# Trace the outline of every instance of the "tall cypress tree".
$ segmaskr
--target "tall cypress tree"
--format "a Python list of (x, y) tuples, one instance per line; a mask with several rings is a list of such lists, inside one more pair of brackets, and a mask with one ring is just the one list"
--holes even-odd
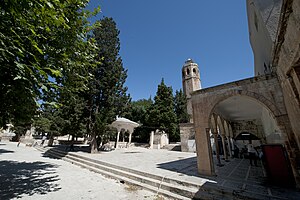
[(88, 130), (92, 137), (91, 146), (91, 153), (97, 152), (97, 141), (96, 143), (97, 136), (101, 136), (104, 132), (109, 124), (115, 119), (116, 115), (121, 115), (128, 104), (130, 99), (129, 95), (127, 95), (127, 87), (124, 86), (127, 76), (127, 71), (123, 67), (122, 60), (119, 54), (120, 47), (119, 32), (113, 19), (105, 17), (100, 22), (101, 26), (94, 30), (92, 36), (95, 40), (99, 51), (96, 59), (100, 62), (92, 72), (93, 76), (93, 80), (89, 83), (90, 90), (87, 94), (88, 104), (88, 113), (89, 117), (88, 124)]
[(172, 92), (172, 88), (165, 85), (163, 78), (161, 82), (158, 86), (157, 92), (155, 98), (154, 96), (154, 101), (155, 101), (153, 105), (149, 110), (149, 116), (147, 121), (151, 127), (166, 131), (169, 135), (171, 141), (177, 141), (179, 137), (179, 136), (176, 131), (177, 124), (177, 120), (176, 115), (174, 111), (174, 100)]
[(181, 123), (185, 123), (189, 122), (189, 116), (187, 112), (187, 100), (185, 95), (180, 88), (179, 92), (177, 89), (176, 91), (174, 99), (175, 107), (175, 111), (177, 118), (178, 122)]

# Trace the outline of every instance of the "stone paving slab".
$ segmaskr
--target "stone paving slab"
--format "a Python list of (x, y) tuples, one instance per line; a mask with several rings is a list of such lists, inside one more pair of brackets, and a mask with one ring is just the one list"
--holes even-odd
[[(100, 152), (97, 154), (91, 154), (81, 151), (79, 147), (77, 147), (75, 152), (72, 153), (120, 166), (165, 177), (171, 178), (202, 185), (208, 184), (232, 189), (233, 190), (238, 190), (245, 191), (252, 194), (253, 198), (258, 194), (264, 195), (270, 199), (277, 197), (284, 199), (300, 199), (300, 194), (296, 189), (280, 188), (268, 185), (266, 183), (265, 173), (260, 162), (257, 167), (249, 165), (249, 160), (245, 159), (231, 159), (230, 162), (226, 162), (222, 161), (223, 167), (216, 166), (215, 168), (217, 176), (213, 177), (199, 176), (197, 172), (197, 161), (195, 153), (185, 152), (170, 151), (163, 149), (151, 149), (135, 147), (119, 149), (109, 152)], [(60, 147), (61, 151), (65, 149), (65, 147)]]
[(18, 148), (16, 142), (2, 142), (0, 144), (0, 199), (3, 200), (20, 199), (37, 200), (79, 200), (77, 199), (86, 200), (149, 200), (168, 199), (166, 198), (159, 198), (156, 193), (123, 184), (113, 179), (109, 179), (99, 174), (77, 166), (60, 159), (52, 159), (48, 157), (43, 157), (41, 152), (31, 147), (26, 147), (22, 143)]
[(204, 184), (209, 183), (224, 187), (235, 189), (240, 189), (255, 194), (262, 194), (270, 197), (274, 196), (283, 198), (284, 199), (300, 199), (300, 193), (295, 189), (281, 188), (278, 191), (278, 187), (266, 185), (266, 176), (261, 163), (258, 163), (258, 167), (249, 165), (249, 160), (245, 159), (231, 159), (230, 162), (221, 162), (225, 165), (221, 167), (216, 166), (217, 177), (213, 177), (199, 176), (197, 172), (197, 161), (195, 153), (185, 152), (169, 151), (162, 149), (156, 150), (137, 147), (132, 147), (128, 149), (124, 148), (115, 150), (110, 152), (101, 152), (98, 154), (90, 154), (78, 151), (76, 153), (95, 159), (133, 169), (159, 175), (166, 177), (183, 180), (188, 182)]

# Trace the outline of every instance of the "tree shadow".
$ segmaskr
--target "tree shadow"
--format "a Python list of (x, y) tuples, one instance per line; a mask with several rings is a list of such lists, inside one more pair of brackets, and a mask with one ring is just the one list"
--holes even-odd
[(53, 149), (55, 149), (66, 152), (83, 152), (90, 153), (91, 149), (92, 148), (88, 145), (77, 145), (75, 144), (72, 148), (71, 145), (58, 145), (53, 147)]
[(0, 149), (0, 154), (7, 153), (14, 153), (14, 151), (7, 150), (3, 149)]
[(33, 162), (31, 163), (27, 162), (5, 161), (0, 161), (0, 181), (1, 185), (0, 190), (0, 199), (5, 199), (20, 198), (24, 195), (42, 194), (44, 195), (50, 192), (54, 192), (60, 190), (59, 184), (56, 182), (59, 180), (58, 176), (55, 171), (56, 165), (49, 164), (44, 162)]
[(90, 153), (90, 146), (85, 146), (81, 145), (81, 146), (74, 145), (74, 147), (72, 148), (70, 148), (70, 145), (57, 145), (48, 149), (43, 153), (43, 157), (45, 157), (53, 159), (61, 159), (67, 155), (68, 153), (75, 152), (81, 152)]
[(165, 163), (157, 164), (159, 168), (184, 174), (191, 176), (195, 176), (199, 177), (199, 176), (197, 172), (197, 157), (190, 157), (192, 158), (187, 158), (183, 159), (179, 158), (180, 160), (173, 161)]

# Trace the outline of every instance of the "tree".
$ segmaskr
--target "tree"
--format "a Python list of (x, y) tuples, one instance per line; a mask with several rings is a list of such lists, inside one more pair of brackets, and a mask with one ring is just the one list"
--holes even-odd
[(62, 95), (61, 101), (62, 105), (60, 108), (60, 116), (63, 121), (62, 124), (61, 130), (61, 134), (65, 135), (66, 134), (72, 135), (72, 140), (74, 140), (74, 137), (83, 137), (86, 132), (86, 119), (84, 115), (84, 110), (86, 106), (86, 103), (83, 97), (80, 96), (75, 93), (70, 93), (69, 95), (67, 94)]
[[(38, 99), (49, 101), (49, 95), (53, 98), (56, 91), (61, 85), (61, 78), (64, 71), (72, 70), (72, 68), (79, 68), (83, 69), (87, 66), (91, 65), (90, 62), (93, 56), (88, 50), (93, 48), (92, 42), (86, 40), (89, 24), (86, 17), (99, 12), (91, 13), (84, 10), (89, 0), (67, 0), (63, 1), (51, 0), (2, 0), (0, 6), (0, 94), (1, 92), (0, 101), (1, 105), (0, 110), (0, 126), (8, 122), (12, 122), (18, 124), (30, 123), (32, 118), (36, 112), (38, 105)], [(87, 78), (78, 76), (80, 78), (85, 79)]]
[(135, 101), (130, 102), (127, 112), (124, 115), (124, 117), (136, 122), (143, 124), (145, 123), (147, 116), (147, 110), (150, 108), (153, 103), (152, 98), (151, 100), (151, 96), (149, 99), (142, 99)]
[(61, 110), (57, 109), (56, 107), (51, 105), (46, 104), (41, 107), (41, 110), (39, 110), (39, 114), (35, 117), (33, 124), (36, 129), (36, 131), (43, 134), (47, 134), (48, 139), (49, 137), (48, 146), (52, 146), (54, 136), (55, 136), (59, 135), (61, 131), (61, 127), (63, 127), (63, 120), (61, 119), (60, 114)]
[(97, 136), (103, 135), (106, 129), (108, 124), (111, 124), (117, 115), (121, 115), (125, 110), (131, 98), (126, 93), (128, 88), (124, 86), (127, 76), (127, 72), (123, 67), (122, 60), (119, 54), (120, 47), (119, 32), (113, 19), (104, 17), (101, 21), (100, 19), (101, 26), (93, 30), (92, 38), (94, 38), (98, 48), (97, 61), (101, 61), (97, 65), (91, 72), (93, 79), (89, 81), (89, 90), (85, 95), (87, 102), (88, 125), (87, 126), (88, 133), (90, 133), (92, 137), (91, 146), (91, 153), (97, 152)]
[(174, 99), (175, 107), (175, 112), (177, 117), (177, 121), (180, 123), (185, 123), (189, 122), (189, 114), (187, 112), (187, 100), (185, 95), (180, 88), (179, 92), (177, 89), (176, 91)]
[(164, 82), (163, 78), (161, 82), (158, 86), (157, 92), (155, 98), (154, 96), (154, 101), (155, 101), (153, 105), (149, 110), (149, 116), (147, 120), (148, 124), (148, 126), (162, 130), (166, 131), (169, 135), (171, 141), (178, 141), (179, 135), (176, 130), (177, 124), (177, 120), (176, 115), (174, 111), (174, 102), (173, 98), (172, 89), (171, 87), (167, 87), (164, 83)]
[(150, 127), (146, 126), (149, 112), (148, 111), (151, 106), (152, 106), (153, 102), (153, 101), (150, 96), (150, 98), (148, 99), (142, 99), (135, 101), (130, 102), (129, 108), (128, 109), (124, 115), (124, 117), (136, 122), (137, 122), (142, 125), (136, 128), (135, 128), (133, 136), (134, 136), (133, 140), (144, 143), (148, 142), (149, 138), (149, 133), (152, 129)]

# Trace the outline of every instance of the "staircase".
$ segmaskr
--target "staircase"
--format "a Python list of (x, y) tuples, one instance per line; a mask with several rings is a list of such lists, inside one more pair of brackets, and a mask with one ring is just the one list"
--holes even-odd
[(35, 148), (49, 157), (61, 159), (90, 170), (106, 177), (118, 180), (122, 183), (139, 187), (153, 192), (159, 195), (172, 199), (180, 200), (195, 199), (266, 199), (266, 196), (258, 195), (253, 196), (253, 194), (246, 192), (237, 192), (236, 190), (218, 186), (219, 185), (207, 183), (204, 185), (197, 184), (185, 181), (157, 175), (128, 168), (82, 156), (75, 153), (66, 152), (55, 148), (45, 148), (36, 146)]

